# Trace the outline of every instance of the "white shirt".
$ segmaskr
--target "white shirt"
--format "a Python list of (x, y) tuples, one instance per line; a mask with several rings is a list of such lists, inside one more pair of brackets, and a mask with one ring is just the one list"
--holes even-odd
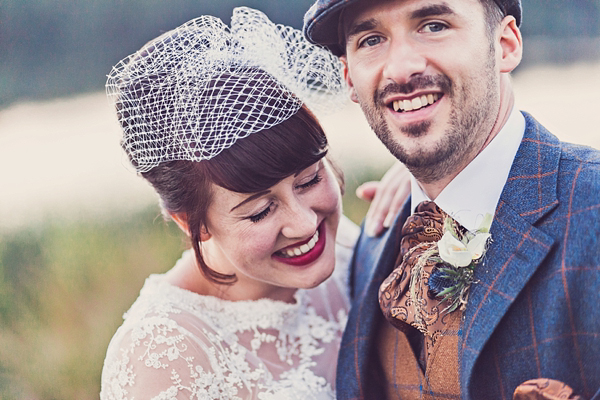
[[(494, 215), (500, 196), (508, 177), (514, 159), (523, 137), (525, 129), (525, 119), (519, 111), (513, 108), (507, 122), (493, 139), (442, 191), (435, 200), (436, 204), (465, 228), (472, 231), (478, 229), (486, 214)], [(411, 176), (411, 205), (413, 212), (420, 201), (431, 200), (423, 191), (415, 178)]]

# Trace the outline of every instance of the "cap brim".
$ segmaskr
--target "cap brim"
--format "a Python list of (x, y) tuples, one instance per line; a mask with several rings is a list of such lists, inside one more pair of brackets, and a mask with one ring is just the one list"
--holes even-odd
[(340, 0), (323, 11), (317, 11), (305, 26), (305, 34), (309, 41), (325, 46), (334, 54), (338, 56), (343, 55), (345, 51), (340, 42), (339, 37), (339, 28), (340, 16), (343, 9), (359, 0)]

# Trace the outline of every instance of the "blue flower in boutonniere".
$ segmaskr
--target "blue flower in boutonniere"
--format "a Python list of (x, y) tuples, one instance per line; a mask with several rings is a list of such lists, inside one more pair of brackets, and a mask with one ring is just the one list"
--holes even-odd
[(474, 272), (476, 265), (482, 261), (491, 238), (489, 231), (493, 217), (488, 213), (479, 228), (473, 232), (467, 231), (462, 234), (457, 224), (452, 218), (447, 217), (444, 223), (444, 233), (442, 237), (437, 243), (437, 250), (438, 256), (432, 256), (437, 263), (428, 280), (429, 293), (435, 297), (450, 304), (442, 312), (451, 312), (460, 307), (463, 311), (467, 303), (469, 289), (474, 280)]

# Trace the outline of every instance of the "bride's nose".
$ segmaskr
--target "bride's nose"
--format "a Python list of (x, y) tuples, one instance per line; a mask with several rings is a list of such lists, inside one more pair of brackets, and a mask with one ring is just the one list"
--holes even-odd
[(288, 205), (283, 223), (282, 234), (288, 238), (295, 239), (293, 238), (303, 239), (308, 238), (316, 232), (318, 225), (318, 216), (314, 208), (309, 204), (304, 204), (298, 201), (296, 201), (289, 205)]

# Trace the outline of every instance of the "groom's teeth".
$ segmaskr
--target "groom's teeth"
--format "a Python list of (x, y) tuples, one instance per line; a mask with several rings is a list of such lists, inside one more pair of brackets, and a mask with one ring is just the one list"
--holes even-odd
[(416, 97), (411, 100), (397, 100), (392, 102), (392, 107), (396, 112), (401, 111), (408, 111), (417, 110), (428, 105), (432, 104), (439, 99), (439, 94), (429, 94)]
[(412, 109), (414, 110), (418, 109), (422, 107), (421, 99), (418, 97), (417, 97), (412, 100)]
[(298, 247), (286, 250), (281, 252), (284, 255), (288, 257), (294, 257), (302, 255), (312, 250), (318, 241), (319, 237), (318, 230), (313, 236), (310, 241)]

